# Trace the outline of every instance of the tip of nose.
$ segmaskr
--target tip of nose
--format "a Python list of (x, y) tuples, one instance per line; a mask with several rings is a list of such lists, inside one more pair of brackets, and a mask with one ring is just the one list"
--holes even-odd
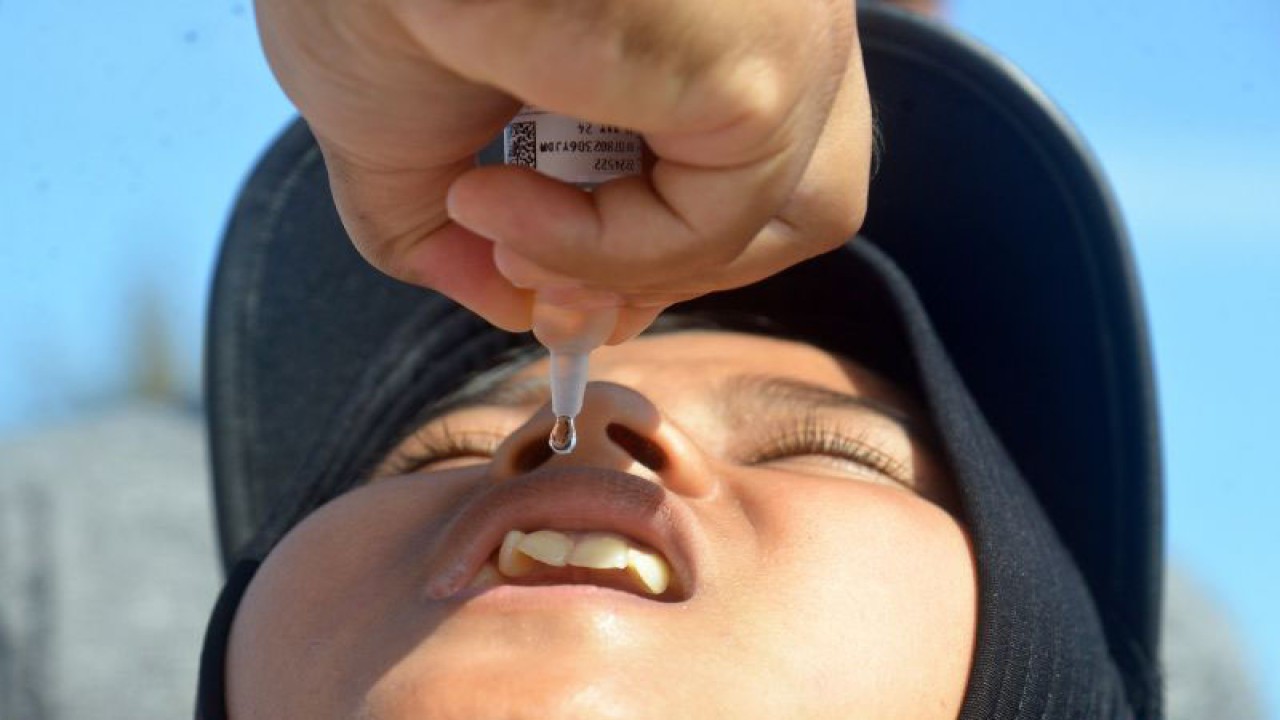
[[(621, 423), (609, 423), (604, 428), (603, 436), (596, 440), (593, 435), (592, 442), (603, 442), (626, 454), (632, 462), (652, 472), (661, 472), (671, 463), (668, 453), (658, 442)], [(549, 434), (546, 446), (557, 455), (564, 456), (572, 454), (577, 447), (579, 436), (574, 418), (570, 416), (558, 416)], [(524, 453), (520, 466), (526, 470), (546, 462), (552, 456), (544, 455), (537, 457)]]

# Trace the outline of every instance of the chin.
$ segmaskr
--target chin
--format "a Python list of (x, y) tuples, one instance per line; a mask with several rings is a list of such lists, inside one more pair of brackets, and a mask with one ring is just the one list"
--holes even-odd
[(504, 662), (469, 660), (459, 656), (445, 668), (430, 670), (402, 680), (392, 676), (381, 679), (353, 717), (357, 720), (567, 720), (607, 719), (616, 720), (646, 720), (673, 717), (658, 705), (659, 695), (653, 691), (653, 682), (639, 682), (596, 661), (589, 670), (578, 661), (562, 659), (549, 652), (544, 658), (510, 658)]

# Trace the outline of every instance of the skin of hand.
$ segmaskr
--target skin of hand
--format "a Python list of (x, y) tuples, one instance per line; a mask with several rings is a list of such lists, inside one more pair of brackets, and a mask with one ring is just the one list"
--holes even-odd
[[(337, 208), (361, 255), (388, 276), (441, 291), (503, 329), (529, 330), (536, 290), (606, 292), (620, 299), (621, 312), (610, 342), (619, 342), (643, 330), (665, 306), (707, 293), (749, 284), (840, 245), (863, 223), (871, 153), (871, 115), (852, 1), (830, 0), (259, 0), (255, 7), (266, 56), (282, 87), (309, 123), (325, 157)], [(656, 158), (647, 174), (604, 183), (589, 193), (525, 168), (476, 166), (474, 159), (524, 104), (641, 132)]]

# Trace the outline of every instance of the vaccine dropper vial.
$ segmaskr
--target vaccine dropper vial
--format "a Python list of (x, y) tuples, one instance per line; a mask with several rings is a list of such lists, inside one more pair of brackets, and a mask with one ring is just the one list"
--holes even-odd
[[(608, 180), (643, 172), (644, 142), (638, 134), (620, 127), (590, 123), (526, 106), (506, 127), (503, 138), (505, 164), (528, 167), (588, 191)], [(607, 340), (616, 326), (618, 299), (608, 293), (547, 289), (536, 291), (533, 315), (533, 333), (550, 353), (550, 383), (555, 423), (549, 437), (549, 445), (555, 453), (570, 454), (577, 445), (575, 419), (582, 410), (591, 352)]]

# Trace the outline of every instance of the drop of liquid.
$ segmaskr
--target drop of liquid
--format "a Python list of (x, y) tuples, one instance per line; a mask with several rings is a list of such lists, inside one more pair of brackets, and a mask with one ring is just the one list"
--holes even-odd
[(549, 447), (558, 454), (571, 454), (576, 446), (577, 436), (573, 416), (557, 416), (549, 437)]

